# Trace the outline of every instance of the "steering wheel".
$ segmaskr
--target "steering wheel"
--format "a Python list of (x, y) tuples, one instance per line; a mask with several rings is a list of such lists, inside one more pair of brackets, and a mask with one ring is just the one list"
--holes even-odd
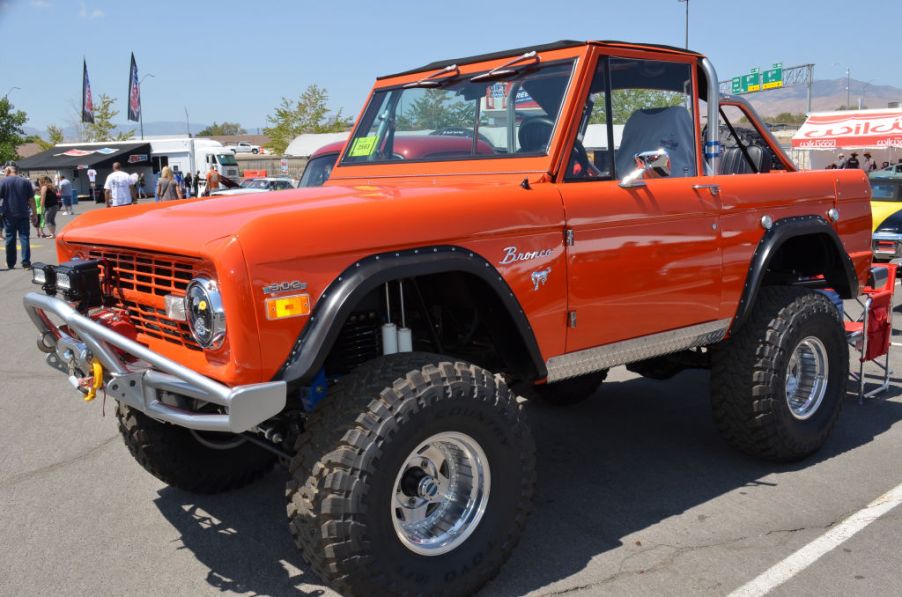
[[(577, 139), (574, 144), (572, 152), (572, 160), (568, 167), (568, 176), (575, 178), (592, 178), (600, 176), (601, 172), (591, 161), (585, 148), (581, 142)], [(578, 172), (575, 166), (578, 166)]]

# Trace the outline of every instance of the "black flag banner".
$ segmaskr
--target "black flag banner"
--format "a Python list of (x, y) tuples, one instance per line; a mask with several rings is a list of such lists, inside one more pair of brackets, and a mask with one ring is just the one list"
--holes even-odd
[(129, 78), (128, 111), (127, 120), (136, 122), (140, 120), (141, 104), (140, 90), (138, 76), (138, 71), (134, 55), (132, 52)]
[(85, 59), (83, 61), (83, 84), (81, 121), (87, 123), (94, 123), (94, 109), (91, 88), (89, 80), (87, 68)]

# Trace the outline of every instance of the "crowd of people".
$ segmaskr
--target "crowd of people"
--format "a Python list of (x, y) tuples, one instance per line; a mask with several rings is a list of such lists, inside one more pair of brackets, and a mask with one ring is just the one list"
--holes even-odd
[[(876, 161), (869, 152), (865, 152), (861, 155), (863, 159), (859, 159), (858, 153), (853, 151), (847, 158), (844, 153), (839, 153), (836, 159), (825, 168), (830, 169), (851, 169), (856, 168), (864, 170), (867, 174), (882, 169), (887, 169), (890, 165), (890, 161), (884, 161), (879, 167)], [(898, 161), (902, 165), (902, 158)]]
[[(75, 215), (72, 184), (65, 175), (60, 175), (56, 181), (47, 175), (33, 180), (19, 174), (18, 166), (12, 161), (4, 166), (4, 176), (0, 181), (0, 239), (5, 242), (6, 262), (8, 269), (14, 269), (19, 257), (17, 248), (21, 247), (21, 266), (25, 269), (31, 269), (30, 230), (33, 226), (37, 238), (54, 238), (56, 234), (56, 214)], [(147, 197), (143, 174), (129, 174), (122, 170), (121, 163), (112, 164), (112, 171), (103, 184), (104, 199), (107, 207), (115, 207), (132, 204), (142, 197)], [(177, 168), (162, 167), (154, 189), (154, 200), (167, 201), (200, 196), (200, 183), (202, 179), (199, 171), (192, 176), (190, 172), (183, 176)], [(221, 178), (214, 165), (206, 177), (205, 195), (220, 188)]]
[(6, 262), (8, 269), (13, 269), (17, 261), (18, 246), (21, 246), (21, 266), (25, 269), (30, 269), (30, 229), (33, 225), (37, 238), (54, 238), (56, 233), (56, 217), (62, 207), (63, 214), (74, 215), (71, 182), (64, 176), (60, 176), (58, 183), (48, 176), (41, 177), (33, 181), (19, 174), (17, 165), (11, 161), (4, 168), (5, 177), (0, 180), (0, 220), (2, 231), (0, 238), (5, 241)]

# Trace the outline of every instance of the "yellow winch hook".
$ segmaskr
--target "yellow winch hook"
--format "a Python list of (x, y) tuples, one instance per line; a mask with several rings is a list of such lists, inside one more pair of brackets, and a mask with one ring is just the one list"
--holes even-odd
[(93, 379), (92, 384), (84, 398), (86, 402), (91, 401), (96, 397), (97, 391), (103, 386), (103, 367), (99, 360), (95, 359), (92, 362)]

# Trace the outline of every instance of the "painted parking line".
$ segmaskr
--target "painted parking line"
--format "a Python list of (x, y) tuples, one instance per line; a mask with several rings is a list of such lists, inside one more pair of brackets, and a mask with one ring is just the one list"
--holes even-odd
[(791, 579), (822, 557), (852, 537), (873, 522), (902, 503), (902, 483), (872, 502), (864, 508), (853, 514), (824, 534), (792, 554), (751, 581), (730, 593), (728, 597), (745, 597), (762, 596)]

